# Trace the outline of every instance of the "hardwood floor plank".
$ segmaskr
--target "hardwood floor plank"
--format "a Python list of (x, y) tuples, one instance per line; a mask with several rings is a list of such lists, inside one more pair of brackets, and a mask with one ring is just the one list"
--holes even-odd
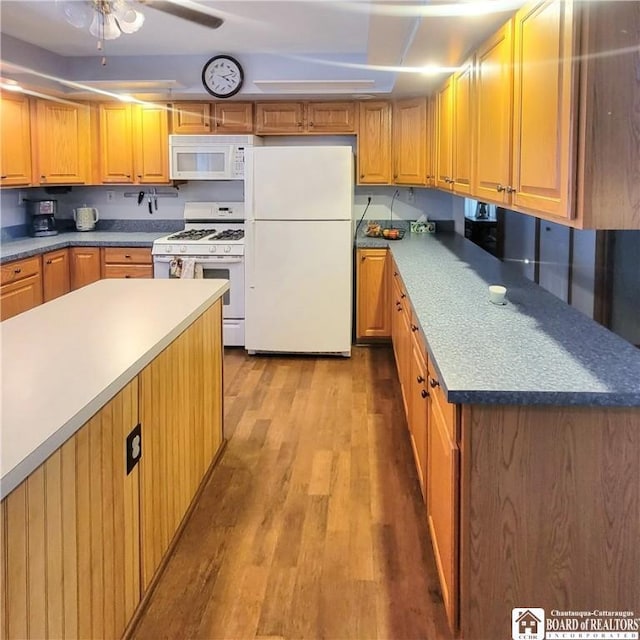
[(430, 640), (450, 640), (429, 541), (424, 508), (417, 479), (392, 352), (385, 348), (354, 348), (351, 359), (323, 357), (248, 356), (240, 349), (226, 349), (224, 363), (226, 451), (214, 470), (132, 637), (138, 639), (175, 638), (287, 640), (329, 638), (340, 640), (426, 638)]

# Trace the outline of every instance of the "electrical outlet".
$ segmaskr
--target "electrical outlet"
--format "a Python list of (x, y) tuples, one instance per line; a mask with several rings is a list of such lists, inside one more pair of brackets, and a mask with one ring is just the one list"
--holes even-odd
[(409, 187), (407, 194), (407, 203), (413, 204), (415, 201), (415, 195), (414, 191), (412, 187)]
[(24, 191), (18, 191), (18, 205), (23, 205), (26, 199), (26, 196)]
[(114, 201), (115, 197), (115, 191), (111, 190), (107, 190), (106, 193), (107, 201), (110, 202)]
[(426, 222), (425, 225), (425, 232), (428, 233), (435, 233), (436, 229), (436, 225), (435, 222)]

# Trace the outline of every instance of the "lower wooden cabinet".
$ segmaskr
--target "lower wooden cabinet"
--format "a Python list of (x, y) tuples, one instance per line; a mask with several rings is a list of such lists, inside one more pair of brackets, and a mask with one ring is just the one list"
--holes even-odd
[(2, 265), (0, 281), (0, 320), (4, 320), (35, 307), (43, 302), (43, 296), (42, 279), (40, 266), (41, 262), (40, 256), (10, 262)]
[(69, 250), (66, 248), (61, 250), (45, 253), (42, 258), (43, 298), (44, 302), (54, 299), (71, 291), (70, 277)]
[(151, 250), (146, 248), (132, 247), (107, 247), (102, 250), (102, 277), (107, 278), (153, 278), (153, 270)]
[(459, 553), (458, 549), (459, 527), (460, 454), (457, 442), (453, 436), (457, 431), (457, 407), (445, 402), (443, 407), (442, 399), (434, 391), (439, 383), (432, 373), (430, 380), (431, 393), (428, 438), (427, 513), (429, 529), (445, 608), (450, 628), (458, 629), (459, 589)]
[(101, 272), (100, 249), (97, 247), (72, 247), (70, 250), (70, 267), (71, 289), (74, 290), (101, 279)]
[(389, 282), (388, 271), (388, 249), (359, 249), (357, 253), (356, 278), (357, 302), (356, 315), (356, 339), (377, 338), (388, 338), (391, 334)]
[(430, 408), (430, 399), (427, 384), (428, 377), (426, 359), (423, 346), (418, 338), (418, 327), (414, 324), (411, 328), (412, 332), (411, 349), (410, 374), (409, 378), (410, 384), (409, 414), (408, 420), (415, 463), (423, 498), (426, 502), (427, 480), (427, 461), (428, 445), (427, 441), (428, 429), (428, 419)]

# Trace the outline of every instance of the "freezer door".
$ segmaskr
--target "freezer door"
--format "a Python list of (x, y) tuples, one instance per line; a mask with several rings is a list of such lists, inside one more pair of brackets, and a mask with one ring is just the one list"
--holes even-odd
[(318, 146), (314, 147), (258, 147), (248, 150), (246, 189), (248, 204), (247, 218), (262, 220), (350, 220), (352, 216), (353, 194), (353, 153), (350, 146)]
[(247, 271), (245, 345), (250, 352), (259, 351), (297, 353), (340, 353), (349, 356), (351, 344), (352, 264), (350, 222), (279, 222), (257, 221), (246, 224), (246, 267)]

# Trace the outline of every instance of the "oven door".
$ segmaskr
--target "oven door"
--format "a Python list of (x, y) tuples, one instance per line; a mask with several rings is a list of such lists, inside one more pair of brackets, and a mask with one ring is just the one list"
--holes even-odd
[[(230, 285), (229, 290), (223, 295), (223, 317), (231, 319), (244, 319), (244, 257), (233, 257), (193, 256), (202, 269), (203, 278), (229, 280)], [(170, 278), (170, 266), (173, 256), (154, 256), (154, 278)]]

